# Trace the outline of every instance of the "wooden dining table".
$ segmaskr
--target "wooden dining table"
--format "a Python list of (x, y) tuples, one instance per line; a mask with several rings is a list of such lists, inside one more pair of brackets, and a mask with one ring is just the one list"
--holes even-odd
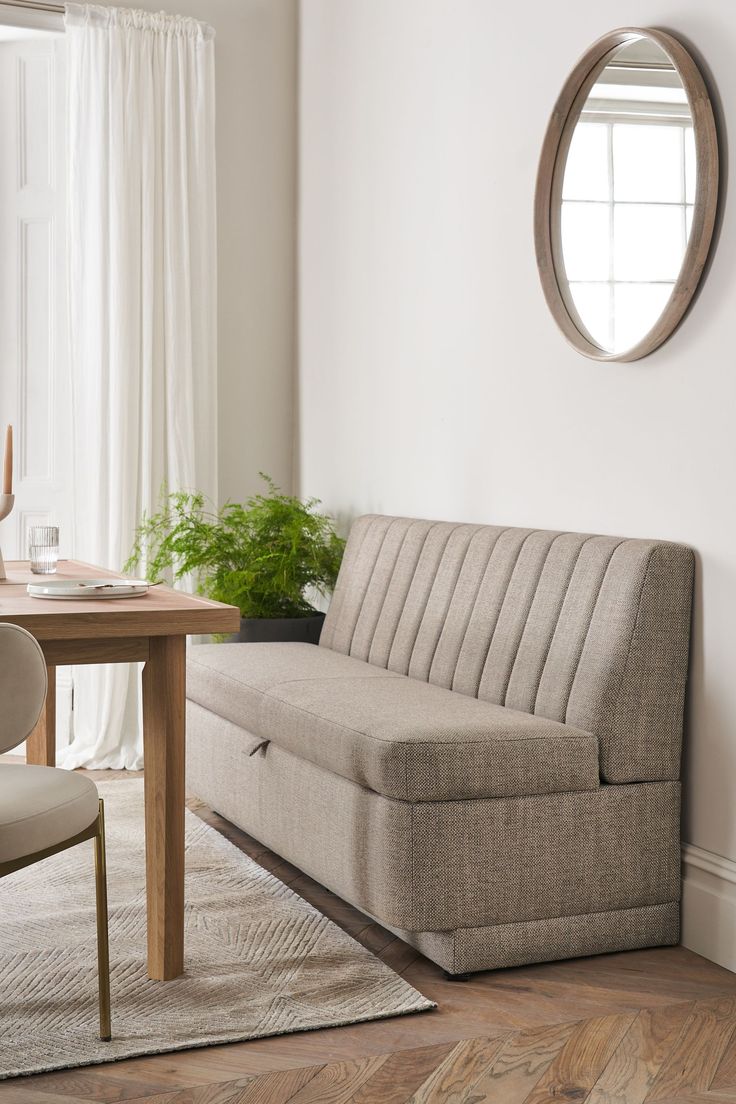
[[(144, 596), (113, 599), (43, 599), (30, 596), (26, 589), (29, 582), (42, 582), (46, 577), (32, 574), (26, 562), (6, 562), (7, 581), (0, 582), (0, 621), (19, 625), (33, 634), (43, 650), (49, 674), (46, 707), (27, 745), (27, 762), (55, 766), (55, 668), (61, 665), (142, 662), (147, 918), (147, 959), (150, 978), (165, 981), (179, 976), (184, 970), (184, 866), (186, 635), (236, 632), (240, 623), (239, 609), (159, 585), (153, 586)], [(89, 564), (66, 560), (59, 563), (55, 579), (95, 579), (120, 577)]]

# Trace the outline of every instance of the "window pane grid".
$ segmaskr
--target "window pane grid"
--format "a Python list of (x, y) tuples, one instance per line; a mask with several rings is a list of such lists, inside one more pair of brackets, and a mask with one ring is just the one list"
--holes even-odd
[[(654, 324), (671, 294), (686, 246), (693, 215), (694, 197), (692, 185), (694, 153), (691, 124), (678, 124), (667, 127), (667, 137), (659, 143), (663, 160), (677, 167), (676, 184), (667, 183), (667, 198), (657, 198), (656, 192), (644, 190), (640, 198), (636, 198), (637, 183), (631, 172), (631, 165), (636, 162), (637, 143), (653, 137), (631, 128), (629, 121), (612, 120), (578, 124), (578, 129), (594, 127), (602, 140), (605, 127), (605, 180), (600, 176), (588, 195), (583, 194), (584, 182), (579, 173), (570, 190), (566, 173), (563, 190), (562, 217), (584, 234), (587, 221), (582, 212), (598, 210), (607, 223), (607, 242), (592, 234), (587, 242), (578, 240), (578, 249), (564, 250), (571, 295), (580, 315), (589, 319), (588, 332), (602, 347), (617, 351), (625, 347), (624, 338), (632, 331), (631, 345)], [(637, 232), (644, 224), (668, 249), (660, 250), (659, 265), (673, 273), (661, 271), (638, 277), (629, 270), (648, 265), (645, 252), (637, 247), (643, 236)], [(617, 302), (625, 303), (630, 317), (628, 326), (619, 312), (619, 322), (616, 326)], [(618, 160), (626, 156), (627, 144), (630, 162), (628, 168)], [(617, 246), (616, 224), (625, 231)], [(631, 317), (639, 321), (639, 330), (632, 324)], [(641, 330), (641, 322), (650, 318), (649, 324)], [(650, 190), (656, 186), (647, 181)], [(604, 144), (597, 139), (599, 149)]]
[[(665, 207), (673, 207), (678, 208), (695, 206), (691, 202), (685, 203), (679, 200), (672, 201), (650, 200), (645, 200), (646, 206)], [(607, 199), (587, 199), (577, 198), (573, 201), (568, 199), (564, 200), (565, 203), (575, 202), (577, 204), (608, 206), (611, 201)], [(613, 201), (616, 206), (623, 207), (634, 205), (641, 206), (643, 201), (635, 200), (619, 200)]]

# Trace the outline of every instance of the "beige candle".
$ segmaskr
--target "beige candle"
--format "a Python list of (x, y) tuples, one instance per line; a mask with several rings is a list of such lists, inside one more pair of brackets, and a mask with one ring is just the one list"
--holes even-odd
[(12, 494), (13, 456), (13, 430), (11, 425), (8, 425), (6, 435), (3, 476), (3, 494), (9, 495)]

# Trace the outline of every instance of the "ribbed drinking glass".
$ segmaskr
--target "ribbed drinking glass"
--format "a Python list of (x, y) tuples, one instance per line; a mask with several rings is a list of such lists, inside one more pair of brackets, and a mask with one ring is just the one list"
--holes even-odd
[(55, 526), (34, 526), (29, 529), (29, 542), (28, 551), (31, 571), (36, 574), (51, 574), (56, 573), (59, 554), (59, 528)]

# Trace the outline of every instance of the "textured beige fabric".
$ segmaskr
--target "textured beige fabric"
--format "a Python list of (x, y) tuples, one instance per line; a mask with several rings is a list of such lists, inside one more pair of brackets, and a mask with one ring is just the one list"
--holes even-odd
[[(504, 924), (666, 903), (679, 900), (679, 784), (667, 783), (603, 787), (597, 791), (505, 799), (410, 803), (387, 798), (294, 755), (273, 743), (251, 756), (260, 739), (190, 701), (187, 712), (187, 775), (189, 788), (211, 806), (350, 902), (391, 925), (409, 931), (433, 931)], [(539, 959), (546, 957), (543, 944), (539, 945)]]
[(462, 696), (416, 680), (403, 678), (384, 680), (303, 681), (286, 684), (264, 697), (260, 714), (259, 734), (270, 735), (282, 746), (379, 793), (404, 800), (422, 802), (598, 789), (599, 782), (598, 753), (596, 737), (555, 723)]
[(47, 682), (46, 666), (41, 649), (34, 637), (24, 629), (11, 624), (1, 623), (0, 628), (0, 753), (8, 751), (23, 741), (34, 729), (46, 696)]
[(650, 542), (628, 542), (614, 554), (599, 595), (566, 714), (568, 723), (592, 727), (600, 737), (602, 777), (611, 782), (679, 777), (681, 740), (688, 657), (693, 565), (692, 554), (676, 545), (655, 545)]
[(190, 651), (188, 698), (261, 737), (379, 793), (415, 802), (598, 789), (599, 782), (598, 747), (594, 736), (557, 723), (455, 693), (438, 686), (396, 674), (322, 648), (293, 644), (253, 644), (195, 647)]
[(599, 737), (602, 780), (618, 783), (678, 778), (694, 560), (690, 549), (664, 542), (369, 516), (355, 521), (320, 642), (323, 647), (487, 701), (567, 724)]
[(0, 764), (0, 863), (10, 861), (56, 845), (90, 827), (98, 816), (98, 795), (96, 787), (88, 778), (74, 772), (54, 768), (21, 764)]
[(187, 697), (197, 702), (246, 728), (256, 723), (264, 693), (285, 683), (300, 680), (384, 679), (397, 677), (383, 669), (363, 663), (355, 659), (311, 644), (290, 642), (267, 642), (242, 644), (196, 645), (189, 649), (187, 657)]
[(201, 648), (193, 654), (189, 678), (189, 779), (193, 792), (340, 895), (392, 927), (448, 969), (462, 971), (675, 941), (680, 890), (679, 762), (690, 625), (693, 555), (687, 548), (659, 541), (371, 516), (354, 523), (316, 657), (292, 645), (274, 645), (279, 654)]
[(680, 899), (679, 783), (666, 782), (632, 785), (604, 785), (598, 791), (504, 799), (415, 804), (412, 829), (415, 931), (498, 924), (620, 909)]
[(314, 878), (367, 911), (405, 926), (411, 914), (406, 908), (406, 889), (411, 886), (411, 828), (412, 806), (404, 802), (391, 801), (281, 749), (273, 743), (251, 755), (261, 740), (190, 701), (187, 705), (187, 790), (201, 798), (205, 803), (291, 861)]
[(679, 903), (671, 902), (665, 904), (479, 928), (464, 928), (449, 932), (411, 932), (391, 929), (401, 938), (450, 972), (459, 973), (518, 966), (539, 961), (541, 947), (546, 961), (631, 950), (652, 946), (675, 945), (679, 940)]

